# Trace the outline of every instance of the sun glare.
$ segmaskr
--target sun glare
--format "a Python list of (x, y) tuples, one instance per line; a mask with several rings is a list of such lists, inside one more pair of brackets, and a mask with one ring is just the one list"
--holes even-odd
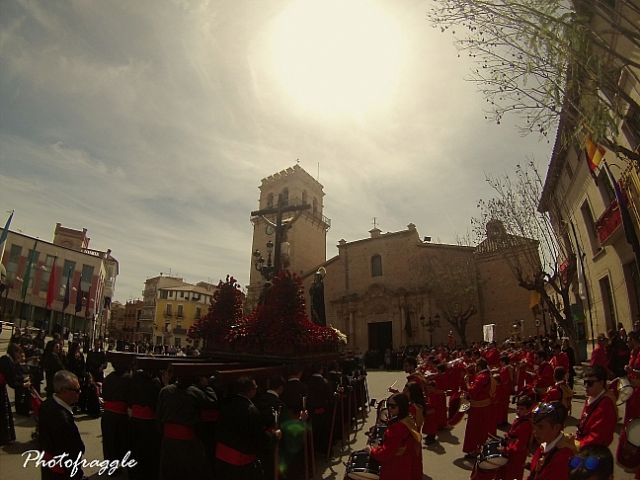
[(273, 22), (268, 48), (275, 80), (296, 106), (310, 114), (331, 117), (350, 115), (359, 116), (388, 105), (394, 94), (401, 69), (404, 53), (404, 41), (402, 32), (394, 18), (371, 0), (294, 0)]

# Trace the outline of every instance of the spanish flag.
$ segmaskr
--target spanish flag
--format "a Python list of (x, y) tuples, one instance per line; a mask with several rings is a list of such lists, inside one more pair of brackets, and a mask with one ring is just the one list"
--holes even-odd
[(590, 138), (587, 138), (585, 144), (585, 149), (586, 157), (591, 174), (595, 177), (596, 171), (603, 159), (606, 152), (604, 148), (592, 142)]

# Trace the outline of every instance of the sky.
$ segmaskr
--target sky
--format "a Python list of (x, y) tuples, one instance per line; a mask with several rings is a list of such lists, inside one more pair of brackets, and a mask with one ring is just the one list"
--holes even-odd
[(299, 163), (325, 186), (324, 213), (333, 222), (327, 236), (327, 259), (337, 254), (337, 241), (367, 238), (374, 216), (383, 232), (400, 230), (414, 222), (420, 234), (442, 243), (453, 243), (470, 229), (470, 218), (478, 215), (477, 200), (492, 196), (484, 175), (501, 175), (532, 158), (545, 172), (553, 144), (534, 135), (522, 137), (513, 119), (498, 125), (485, 120), (485, 100), (468, 78), (471, 65), (455, 48), (452, 37), (432, 27), (426, 18), (430, 0), (212, 0), (13, 0), (0, 3), (0, 214), (15, 209), (11, 230), (50, 241), (57, 221), (70, 228), (87, 228), (93, 250), (110, 250), (121, 266), (114, 298), (121, 301), (141, 297), (145, 279), (163, 272), (183, 276), (186, 282), (217, 281), (230, 273), (244, 286), (249, 280), (252, 228), (248, 213), (258, 207), (260, 179)]

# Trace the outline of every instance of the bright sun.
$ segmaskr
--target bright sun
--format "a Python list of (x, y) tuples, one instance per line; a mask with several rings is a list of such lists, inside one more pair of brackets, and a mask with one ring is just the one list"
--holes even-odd
[(274, 77), (280, 86), (297, 106), (310, 114), (331, 117), (350, 115), (358, 116), (386, 106), (393, 96), (402, 65), (404, 54), (404, 37), (399, 27), (392, 17), (371, 0), (295, 0), (274, 20), (268, 46)]

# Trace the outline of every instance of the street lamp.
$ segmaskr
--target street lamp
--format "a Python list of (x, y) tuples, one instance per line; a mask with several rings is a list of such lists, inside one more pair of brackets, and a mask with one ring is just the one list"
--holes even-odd
[(270, 281), (273, 277), (275, 272), (275, 267), (272, 261), (272, 256), (274, 244), (270, 239), (266, 244), (267, 252), (267, 259), (265, 260), (260, 251), (256, 249), (253, 253), (254, 261), (254, 266), (266, 281)]
[(429, 316), (428, 322), (423, 314), (420, 318), (420, 321), (423, 327), (425, 327), (427, 331), (430, 335), (430, 346), (433, 346), (433, 334), (436, 328), (440, 328), (440, 315), (436, 314), (433, 318)]

